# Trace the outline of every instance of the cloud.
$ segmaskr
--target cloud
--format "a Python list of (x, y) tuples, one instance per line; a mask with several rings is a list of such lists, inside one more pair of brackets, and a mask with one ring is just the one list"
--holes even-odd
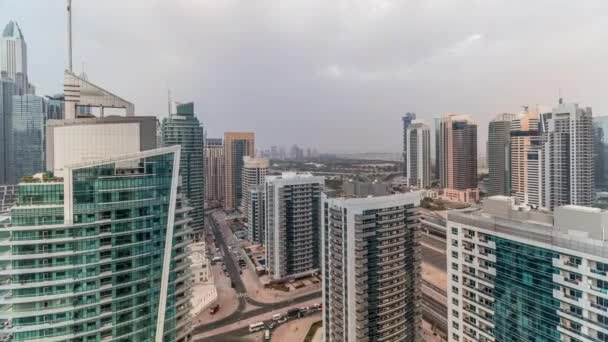
[[(487, 122), (497, 113), (518, 111), (522, 104), (554, 104), (558, 87), (562, 88), (567, 100), (593, 106), (595, 114), (608, 111), (608, 100), (604, 94), (603, 72), (608, 66), (608, 24), (601, 15), (608, 10), (608, 3), (602, 0), (591, 0), (583, 3), (566, 0), (507, 1), (501, 0), (430, 0), (426, 1), (354, 0), (266, 0), (252, 1), (230, 0), (108, 0), (74, 2), (75, 65), (84, 60), (90, 79), (135, 103), (137, 114), (165, 115), (167, 84), (177, 100), (193, 100), (210, 136), (219, 136), (226, 130), (255, 130), (259, 146), (300, 144), (328, 151), (399, 151), (401, 144), (400, 115), (413, 110), (430, 124), (433, 116), (446, 111), (472, 114), (479, 123), (480, 151), (484, 151)], [(0, 24), (15, 18), (19, 21), (28, 42), (31, 78), (43, 95), (61, 91), (65, 41), (64, 3), (40, 0), (0, 0)]]

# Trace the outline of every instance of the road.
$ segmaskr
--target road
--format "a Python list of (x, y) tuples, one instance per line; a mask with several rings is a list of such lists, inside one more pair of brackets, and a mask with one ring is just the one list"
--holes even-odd
[[(286, 301), (271, 303), (264, 303), (256, 301), (246, 296), (247, 291), (239, 273), (239, 267), (234, 260), (233, 255), (229, 250), (224, 238), (217, 223), (214, 219), (207, 218), (207, 222), (214, 235), (216, 243), (222, 251), (227, 271), (231, 279), (237, 294), (246, 294), (238, 296), (239, 303), (236, 311), (232, 314), (220, 320), (210, 323), (204, 323), (193, 328), (192, 335), (202, 334), (216, 329), (226, 325), (231, 324), (276, 310), (282, 309), (293, 305), (306, 302), (318, 298), (320, 301), (321, 291), (316, 292), (301, 296)], [(244, 312), (247, 303), (260, 308)], [(196, 341), (220, 341), (214, 338), (200, 339)], [(232, 332), (229, 334), (221, 334), (233, 336)], [(247, 326), (243, 329), (247, 330)]]

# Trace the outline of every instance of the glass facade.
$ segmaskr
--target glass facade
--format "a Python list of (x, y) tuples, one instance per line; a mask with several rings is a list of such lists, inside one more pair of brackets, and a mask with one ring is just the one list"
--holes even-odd
[[(172, 188), (174, 151), (142, 154), (140, 158), (123, 160), (74, 169), (66, 180), (49, 177), (42, 179), (30, 179), (18, 186), (18, 204), (11, 209), (11, 225), (0, 231), (0, 334), (9, 335), (16, 341), (153, 341), (156, 333), (159, 305), (165, 305), (164, 341), (183, 341), (190, 332), (190, 273), (187, 247), (191, 231), (188, 207), (182, 205), (181, 194), (177, 194), (175, 207), (171, 202)], [(174, 218), (171, 254), (166, 251), (168, 221), (174, 212)], [(160, 299), (163, 272), (168, 272), (166, 304)], [(167, 256), (171, 258), (168, 270), (163, 263)], [(63, 217), (71, 211), (72, 217)]]
[(164, 146), (181, 145), (181, 157), (180, 174), (182, 178), (182, 190), (188, 200), (189, 204), (193, 209), (191, 216), (193, 220), (192, 226), (195, 231), (201, 230), (204, 225), (204, 201), (205, 197), (204, 174), (204, 135), (203, 128), (194, 114), (194, 109), (192, 103), (177, 105), (177, 114), (173, 114), (168, 118), (164, 119), (162, 125), (162, 142)]
[(24, 95), (22, 96), (13, 96), (12, 139), (14, 158), (14, 172), (15, 180), (18, 181), (22, 177), (45, 171), (45, 164), (44, 160), (45, 152), (45, 140), (46, 108), (45, 99), (34, 95)]
[(553, 265), (553, 258), (559, 258), (559, 254), (542, 248), (520, 243), (510, 240), (490, 236), (487, 240), (496, 242), (496, 281), (493, 295), (495, 299), (494, 327), (494, 334), (496, 341), (527, 341), (560, 342), (560, 334), (556, 328), (560, 323), (558, 312), (560, 305), (559, 301), (553, 297), (553, 273), (560, 273)]

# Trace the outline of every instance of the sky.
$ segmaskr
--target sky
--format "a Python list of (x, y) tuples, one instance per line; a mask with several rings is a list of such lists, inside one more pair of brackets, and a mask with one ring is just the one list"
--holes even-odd
[[(209, 137), (221, 137), (224, 131), (255, 131), (257, 147), (298, 144), (325, 152), (398, 152), (402, 145), (401, 116), (406, 112), (416, 112), (418, 117), (432, 126), (434, 117), (447, 112), (470, 114), (478, 123), (479, 151), (484, 152), (488, 122), (500, 112), (518, 113), (523, 105), (550, 107), (557, 103), (560, 92), (565, 101), (593, 107), (594, 116), (608, 113), (607, 79), (608, 75), (608, 1), (602, 0), (330, 0), (107, 0), (101, 1), (73, 0), (74, 23), (74, 67), (78, 74), (83, 68), (91, 81), (134, 103), (136, 114), (166, 116), (168, 88), (176, 101), (194, 101), (197, 114), (204, 124)], [(0, 26), (13, 19), (20, 24), (28, 45), (29, 76), (39, 95), (61, 93), (66, 59), (66, 29), (65, 2), (61, 0), (0, 0)]]

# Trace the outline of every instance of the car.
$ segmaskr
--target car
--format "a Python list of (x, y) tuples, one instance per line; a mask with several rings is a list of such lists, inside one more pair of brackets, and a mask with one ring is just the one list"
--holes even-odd
[(281, 319), (282, 317), (282, 316), (279, 312), (278, 314), (274, 314), (272, 317), (273, 322), (274, 321), (277, 321)]
[(270, 330), (275, 329), (273, 328), (277, 325), (276, 324), (273, 320), (273, 322), (270, 322), (268, 325), (268, 329)]
[(213, 315), (219, 311), (220, 305), (218, 304), (216, 304), (210, 308), (209, 311), (210, 314)]
[(287, 321), (289, 319), (286, 317), (281, 317), (277, 322), (277, 324), (281, 324)]
[(322, 307), (322, 304), (321, 303), (317, 303), (312, 306), (317, 309), (318, 309)]

